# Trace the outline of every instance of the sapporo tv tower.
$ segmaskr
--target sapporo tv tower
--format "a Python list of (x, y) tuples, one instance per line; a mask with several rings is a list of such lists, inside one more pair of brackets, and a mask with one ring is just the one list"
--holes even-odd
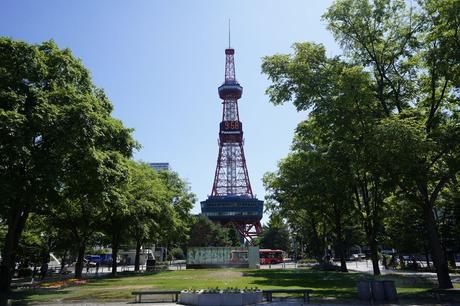
[(225, 72), (225, 81), (218, 89), (219, 96), (222, 100), (223, 110), (219, 131), (219, 150), (213, 186), (211, 194), (206, 201), (201, 202), (202, 213), (212, 220), (226, 226), (234, 225), (241, 237), (242, 242), (252, 243), (252, 238), (261, 235), (261, 222), (263, 211), (263, 201), (257, 199), (253, 194), (248, 174), (243, 146), (244, 142), (242, 124), (239, 117), (238, 102), (242, 95), (243, 88), (237, 81), (235, 77), (234, 50), (230, 46), (230, 27), (229, 29), (229, 48), (225, 50), (226, 59)]

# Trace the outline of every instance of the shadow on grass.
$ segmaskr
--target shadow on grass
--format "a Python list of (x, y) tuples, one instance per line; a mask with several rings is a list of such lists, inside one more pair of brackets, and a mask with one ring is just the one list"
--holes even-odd
[(254, 277), (256, 279), (252, 283), (257, 286), (262, 288), (279, 287), (288, 289), (305, 288), (311, 289), (314, 291), (313, 296), (320, 296), (322, 297), (331, 296), (339, 298), (351, 298), (356, 296), (356, 289), (355, 289), (357, 280), (364, 278), (364, 274), (356, 273), (346, 273), (322, 271), (316, 271), (308, 269), (298, 269), (296, 270), (255, 270), (244, 273), (244, 276)]
[(41, 297), (46, 300), (53, 299), (53, 296), (57, 296), (62, 297), (69, 293), (69, 292), (62, 289), (58, 289), (44, 288), (41, 289), (37, 288), (32, 289), (22, 289), (11, 292), (9, 296), (13, 303), (13, 305), (28, 305), (32, 297), (34, 301), (40, 300)]
[[(320, 298), (353, 299), (357, 299), (357, 281), (365, 279), (374, 279), (371, 275), (363, 273), (348, 273), (316, 270), (312, 269), (299, 269), (295, 270), (256, 270), (245, 272), (243, 276), (254, 277), (252, 283), (262, 289), (274, 288), (279, 287), (288, 289), (307, 288), (313, 291), (312, 296)], [(432, 297), (430, 290), (436, 285), (427, 280), (420, 277), (395, 275), (385, 275), (375, 278), (382, 279), (394, 280), (396, 286), (401, 298), (428, 298)]]

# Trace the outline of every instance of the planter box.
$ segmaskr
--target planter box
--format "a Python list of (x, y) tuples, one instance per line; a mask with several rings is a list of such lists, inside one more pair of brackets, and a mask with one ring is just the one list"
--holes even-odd
[(245, 296), (245, 294), (243, 293), (222, 293), (221, 296), (221, 304), (219, 305), (226, 306), (233, 306), (246, 305), (244, 304), (243, 303), (243, 296)]
[(183, 291), (182, 291), (179, 296), (179, 303), (187, 305), (194, 305), (196, 304), (193, 299), (196, 298), (196, 294), (191, 292)]
[(262, 291), (258, 291), (250, 293), (253, 295), (254, 300), (254, 304), (261, 303), (263, 300), (263, 295)]
[(260, 293), (260, 300), (262, 300), (262, 292), (248, 292), (244, 294), (243, 299), (243, 305), (254, 304), (258, 303), (257, 302), (257, 297)]
[(212, 306), (221, 305), (221, 298), (222, 294), (218, 293), (200, 293), (202, 294), (198, 294), (198, 304), (196, 305), (203, 306)]
[(184, 291), (180, 293), (179, 301), (181, 304), (197, 306), (236, 306), (251, 305), (256, 304), (262, 302), (263, 296), (261, 291), (252, 292), (230, 293), (220, 292), (222, 293), (216, 293), (190, 292)]

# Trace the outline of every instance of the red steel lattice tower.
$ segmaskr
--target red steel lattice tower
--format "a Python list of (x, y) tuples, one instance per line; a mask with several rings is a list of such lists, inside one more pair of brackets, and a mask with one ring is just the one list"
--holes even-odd
[(218, 89), (219, 96), (222, 100), (222, 118), (219, 131), (219, 150), (213, 185), (211, 194), (206, 201), (201, 202), (202, 213), (214, 221), (226, 226), (233, 225), (240, 234), (242, 242), (252, 243), (252, 238), (260, 235), (261, 231), (260, 221), (263, 213), (263, 202), (254, 197), (249, 178), (243, 146), (244, 142), (242, 124), (239, 117), (238, 102), (242, 95), (243, 89), (235, 78), (234, 49), (229, 47), (225, 52), (226, 57), (225, 72), (225, 81)]
[(236, 80), (235, 76), (234, 53), (234, 49), (225, 49), (226, 58), (225, 73), (225, 83), (218, 88), (220, 98), (223, 100), (222, 104), (223, 108), (222, 117), (219, 134), (219, 150), (213, 186), (211, 196), (246, 196), (253, 197), (253, 195), (246, 164), (243, 146), (244, 141), (243, 136), (242, 124), (239, 118), (238, 101), (242, 94), (242, 88)]

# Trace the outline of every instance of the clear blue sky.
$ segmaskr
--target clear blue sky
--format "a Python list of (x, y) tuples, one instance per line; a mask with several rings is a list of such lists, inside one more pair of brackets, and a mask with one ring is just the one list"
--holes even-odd
[(288, 153), (295, 127), (307, 114), (297, 113), (292, 105), (276, 107), (269, 103), (264, 91), (269, 84), (265, 75), (261, 74), (261, 60), (263, 56), (289, 52), (294, 42), (311, 41), (322, 43), (327, 47), (329, 56), (339, 54), (339, 50), (321, 17), (332, 1), (292, 0), (237, 0), (233, 1), (139, 0), (134, 1), (94, 0), (66, 1), (1, 0), (0, 5), (0, 35), (33, 43), (54, 39), (61, 48), (68, 47), (91, 71), (95, 84), (105, 90), (115, 107), (114, 116), (121, 119), (126, 126), (135, 128), (135, 137), (144, 147), (135, 154), (135, 159), (151, 162), (169, 162), (173, 169), (189, 182), (198, 199), (194, 212), (199, 212), (199, 201), (204, 200), (211, 191), (218, 150), (217, 142), (219, 122), (221, 118), (221, 103), (217, 94), (217, 87), (223, 82), (225, 61), (224, 50), (228, 46), (227, 25), (230, 17), (232, 26), (232, 46), (235, 50), (236, 76), (244, 90), (239, 106), (245, 134), (245, 151), (252, 188), (259, 198), (265, 198), (262, 177), (265, 172), (275, 170), (278, 161)]

